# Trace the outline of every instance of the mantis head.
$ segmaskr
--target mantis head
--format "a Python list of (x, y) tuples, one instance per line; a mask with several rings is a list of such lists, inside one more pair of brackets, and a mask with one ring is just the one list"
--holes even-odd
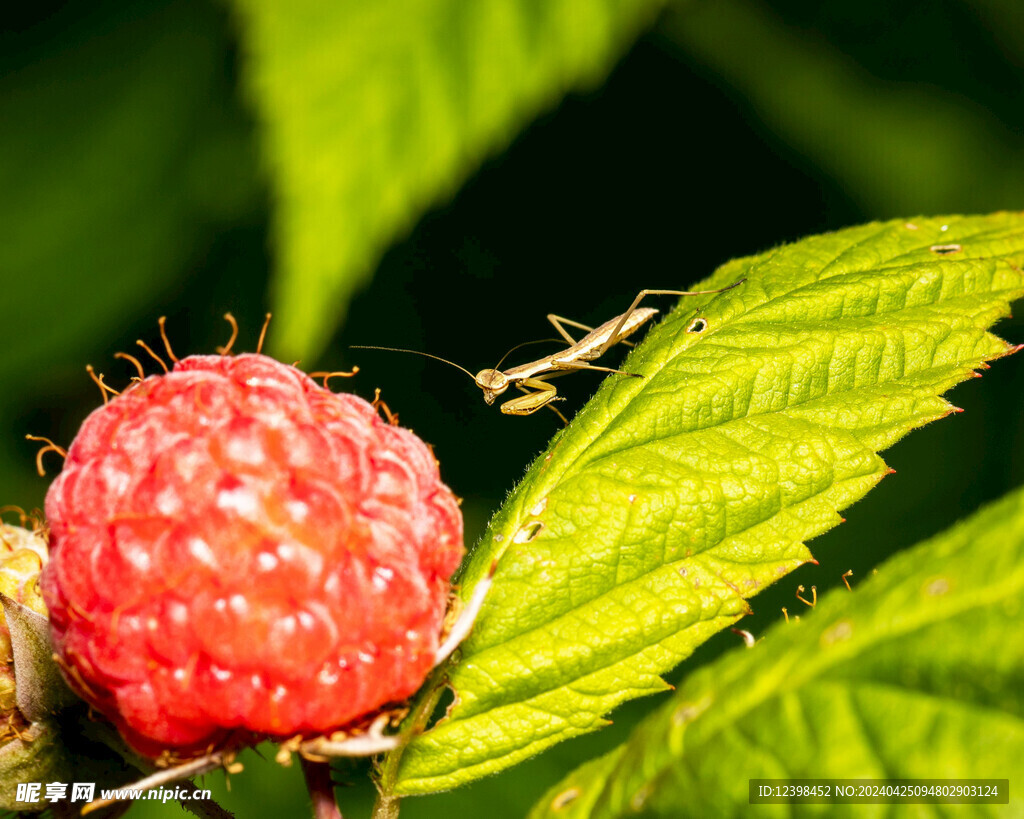
[(489, 405), (493, 404), (496, 397), (506, 391), (508, 387), (509, 381), (508, 377), (498, 369), (488, 368), (478, 372), (474, 378), (476, 384), (483, 390), (485, 402)]

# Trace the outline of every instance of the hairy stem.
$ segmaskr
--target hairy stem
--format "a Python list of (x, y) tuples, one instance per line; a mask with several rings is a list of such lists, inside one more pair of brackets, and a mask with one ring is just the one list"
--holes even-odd
[(398, 819), (400, 807), (400, 797), (389, 795), (379, 792), (378, 797), (373, 809), (372, 819)]
[(386, 755), (379, 767), (378, 794), (371, 819), (398, 819), (400, 807), (400, 797), (394, 794), (394, 788), (402, 755), (408, 742), (425, 728), (445, 689), (441, 683), (447, 663), (442, 663), (433, 673), (426, 686), (429, 693), (420, 700), (402, 727), (403, 744)]

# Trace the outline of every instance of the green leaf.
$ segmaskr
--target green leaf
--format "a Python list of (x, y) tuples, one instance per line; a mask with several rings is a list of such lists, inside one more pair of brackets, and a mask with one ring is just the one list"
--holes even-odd
[(427, 207), (448, 196), (488, 156), (498, 152), (534, 115), (553, 106), (569, 90), (595, 85), (662, 4), (663, 0), (389, 0), (335, 3), (307, 0), (284, 5), (266, 0), (234, 0), (242, 22), (248, 61), (247, 82), (265, 127), (265, 151), (277, 200), (275, 222), (278, 268), (274, 291), (276, 323), (273, 340), (284, 359), (317, 355), (344, 314), (349, 297), (367, 277), (388, 243), (411, 226)]
[[(1004, 214), (876, 223), (811, 238), (723, 266), (701, 289), (747, 279), (743, 285), (718, 296), (689, 300), (651, 331), (622, 367), (645, 378), (609, 377), (571, 425), (554, 439), (492, 522), (467, 566), (462, 593), (467, 594), (500, 557), (495, 583), (449, 682), (458, 697), (444, 720), (409, 744), (386, 788), (403, 795), (449, 788), (502, 769), (559, 741), (597, 729), (608, 711), (626, 699), (666, 689), (660, 676), (690, 654), (699, 643), (748, 612), (747, 598), (812, 558), (804, 542), (840, 522), (837, 511), (862, 497), (888, 470), (877, 453), (911, 429), (955, 411), (940, 395), (987, 361), (1013, 349), (986, 331), (1024, 291), (1024, 215)], [(707, 329), (689, 332), (698, 305)]]
[[(749, 778), (1018, 778), (1024, 745), (1024, 630), (1016, 627), (1024, 606), (1024, 490), (1017, 491), (956, 527), (889, 560), (856, 591), (834, 590), (798, 623), (778, 622), (752, 650), (737, 650), (695, 673), (669, 701), (644, 721), (622, 746), (580, 768), (538, 801), (531, 817), (563, 817), (783, 815), (779, 806), (748, 806)], [(1024, 799), (1011, 787), (1011, 807), (973, 808), (969, 815), (1020, 815)], [(922, 806), (920, 816), (947, 815)]]

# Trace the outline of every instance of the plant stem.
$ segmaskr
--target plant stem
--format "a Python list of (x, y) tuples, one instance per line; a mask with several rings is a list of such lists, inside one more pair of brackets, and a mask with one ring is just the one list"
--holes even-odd
[(447, 663), (443, 663), (433, 672), (425, 688), (429, 691), (417, 704), (401, 729), (405, 739), (402, 745), (385, 755), (379, 769), (378, 794), (371, 819), (398, 819), (400, 807), (400, 797), (394, 795), (394, 787), (401, 758), (409, 741), (423, 730), (434, 711), (445, 689), (442, 683)]
[(400, 798), (392, 795), (386, 795), (379, 792), (378, 797), (373, 810), (372, 819), (398, 819), (400, 807)]
[(334, 797), (334, 786), (331, 776), (330, 764), (325, 762), (313, 762), (300, 756), (300, 762), (312, 803), (314, 819), (343, 819)]

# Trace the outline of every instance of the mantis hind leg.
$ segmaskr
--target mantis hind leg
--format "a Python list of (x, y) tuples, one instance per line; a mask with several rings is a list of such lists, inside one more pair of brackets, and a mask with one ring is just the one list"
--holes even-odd
[(568, 332), (563, 325), (564, 324), (590, 333), (594, 328), (555, 314), (548, 314), (547, 319), (555, 328), (562, 337), (571, 345), (576, 345), (576, 340)]
[[(592, 332), (594, 328), (567, 318), (553, 314), (548, 314), (547, 318), (563, 338), (571, 345), (575, 345), (577, 342), (562, 325), (565, 324), (588, 332)], [(624, 341), (618, 342), (630, 348), (635, 346), (634, 342)]]
[(676, 295), (681, 296), (710, 295), (724, 292), (732, 289), (744, 283), (745, 279), (741, 279), (736, 282), (723, 288), (715, 290), (688, 291), (653, 289), (646, 289), (640, 291), (628, 309), (621, 315), (619, 320), (600, 349), (601, 356), (609, 347), (616, 343), (622, 343), (618, 338), (619, 334), (629, 317), (647, 295)]

